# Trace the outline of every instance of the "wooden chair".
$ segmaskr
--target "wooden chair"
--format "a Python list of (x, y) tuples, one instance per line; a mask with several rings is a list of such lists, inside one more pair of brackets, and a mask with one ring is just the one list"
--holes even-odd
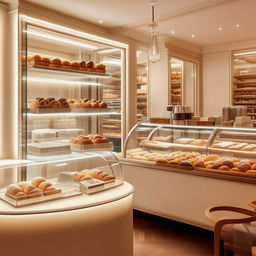
[[(215, 222), (214, 231), (214, 256), (221, 256), (226, 255), (227, 252), (232, 251), (237, 255), (241, 256), (246, 255), (252, 255), (252, 253), (248, 252), (252, 249), (248, 247), (248, 251), (238, 247), (233, 243), (233, 236), (234, 228), (233, 228), (235, 224), (239, 224), (250, 223), (256, 221), (256, 212), (254, 211), (237, 207), (225, 206), (219, 206), (211, 208), (206, 210), (205, 214), (209, 220)], [(220, 218), (216, 221), (214, 221), (213, 212), (217, 211), (221, 211), (237, 213), (245, 215), (245, 217), (237, 218)], [(224, 230), (226, 225), (232, 225), (232, 227)]]

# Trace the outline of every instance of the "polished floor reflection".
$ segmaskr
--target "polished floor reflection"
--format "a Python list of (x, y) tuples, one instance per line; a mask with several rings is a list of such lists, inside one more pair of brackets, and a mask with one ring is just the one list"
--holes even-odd
[(136, 211), (134, 213), (134, 256), (207, 256), (213, 256), (213, 233), (211, 232), (188, 225), (158, 217), (140, 212)]

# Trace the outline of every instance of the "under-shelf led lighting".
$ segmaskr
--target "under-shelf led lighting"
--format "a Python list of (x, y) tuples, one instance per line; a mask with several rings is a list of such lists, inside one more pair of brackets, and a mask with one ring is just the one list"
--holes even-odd
[(251, 52), (247, 52), (235, 53), (234, 56), (240, 56), (247, 55), (256, 54), (256, 51), (249, 51)]
[(101, 83), (89, 82), (72, 81), (68, 80), (51, 79), (35, 77), (26, 77), (28, 78), (24, 78), (24, 80), (36, 82), (51, 83), (63, 84), (82, 85), (101, 86), (102, 85)]
[(98, 49), (98, 47), (82, 43), (81, 43), (74, 41), (61, 38), (55, 36), (49, 35), (43, 33), (32, 31), (26, 30), (23, 32), (26, 32), (28, 34), (37, 36), (48, 39), (54, 40), (60, 42), (69, 44), (78, 46), (87, 48), (92, 49)]
[(171, 34), (175, 34), (175, 31), (173, 30), (172, 29)]
[(87, 113), (67, 112), (65, 113), (43, 113), (39, 114), (31, 113), (27, 113), (27, 116), (30, 117), (57, 117), (61, 116), (70, 117), (76, 117), (93, 116), (98, 116), (115, 115), (121, 115), (121, 113), (117, 112), (93, 112)]
[(66, 32), (71, 33), (71, 34), (80, 36), (85, 37), (88, 39), (95, 40), (99, 41), (98, 42), (111, 44), (119, 47), (123, 47), (128, 48), (128, 45), (123, 43), (119, 42), (109, 39), (98, 36), (84, 32), (76, 30), (59, 25), (49, 22), (35, 18), (25, 15), (21, 14), (23, 15), (20, 15), (25, 21), (30, 22), (28, 21), (38, 24), (43, 25), (47, 28), (50, 28), (55, 29), (61, 32)]
[(106, 61), (101, 61), (102, 64), (106, 64), (118, 66), (121, 66), (121, 61), (115, 61), (110, 60)]
[(116, 48), (114, 49), (109, 49), (101, 50), (97, 51), (97, 54), (106, 54), (118, 52), (121, 50)]

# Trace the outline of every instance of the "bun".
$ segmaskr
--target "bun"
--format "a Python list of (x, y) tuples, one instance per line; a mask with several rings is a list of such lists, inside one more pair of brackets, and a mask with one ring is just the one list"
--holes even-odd
[(93, 61), (89, 61), (86, 65), (86, 67), (91, 69), (94, 68), (94, 62)]
[(100, 102), (99, 105), (100, 108), (107, 108), (107, 104), (104, 102)]
[(49, 66), (50, 62), (51, 62), (49, 58), (48, 58), (45, 57), (41, 59), (41, 65), (45, 66)]
[(214, 165), (213, 163), (212, 169), (220, 169), (218, 168), (222, 167), (222, 163), (215, 163)]
[(191, 162), (187, 161), (181, 161), (180, 164), (180, 166), (189, 167), (193, 167), (193, 164)]
[(31, 190), (29, 194), (29, 198), (34, 198), (43, 196), (42, 195), (41, 190), (37, 188), (36, 188), (32, 190)]
[(168, 160), (164, 159), (159, 159), (155, 162), (160, 163), (168, 164)]
[(241, 169), (240, 170), (240, 171), (245, 172), (251, 169), (251, 165), (250, 164), (241, 162), (242, 163), (238, 164), (237, 168)]
[(252, 165), (251, 168), (252, 170), (256, 170), (256, 163)]
[(55, 100), (51, 102), (50, 103), (53, 109), (54, 108), (60, 108), (61, 107), (61, 103), (59, 101)]
[(99, 108), (99, 103), (97, 102), (93, 102), (91, 106), (93, 108)]
[(224, 170), (229, 171), (230, 169), (228, 166), (224, 165), (220, 167), (219, 170)]
[(61, 66), (61, 60), (58, 58), (53, 58), (51, 61), (50, 65), (48, 66), (53, 67), (60, 68)]
[(32, 182), (32, 186), (33, 185), (37, 187), (41, 184), (39, 183), (46, 182), (46, 179), (43, 177), (35, 177)]
[(7, 191), (6, 189), (7, 193), (8, 193), (12, 195), (14, 195), (19, 192), (23, 192), (23, 190), (18, 186), (14, 184), (11, 184), (7, 186)]
[(103, 181), (107, 181), (115, 179), (115, 177), (110, 175), (106, 175), (108, 176), (103, 177), (102, 181), (103, 179)]
[(33, 185), (30, 185), (30, 184), (24, 188), (24, 193), (28, 195), (29, 194), (34, 190), (38, 188), (37, 187)]
[(224, 162), (223, 160), (223, 165), (230, 167), (228, 168), (233, 168), (234, 166), (234, 165), (231, 161), (227, 160), (225, 160)]
[(232, 167), (230, 171), (240, 172), (240, 169), (236, 167), (233, 167), (233, 169)]
[(65, 60), (63, 60), (62, 63), (61, 67), (65, 69), (72, 69), (72, 68), (69, 61)]
[(200, 161), (196, 161), (198, 162), (195, 162), (194, 166), (197, 167), (204, 168), (205, 166), (204, 162)]
[(26, 187), (30, 184), (26, 182), (21, 182), (17, 184), (22, 190), (23, 192), (25, 188)]
[(72, 69), (77, 70), (79, 70), (80, 64), (78, 62), (74, 61), (70, 63), (72, 64), (71, 65)]

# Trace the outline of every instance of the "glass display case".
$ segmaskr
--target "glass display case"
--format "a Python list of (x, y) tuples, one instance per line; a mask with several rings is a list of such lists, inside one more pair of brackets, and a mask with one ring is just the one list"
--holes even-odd
[(148, 55), (147, 51), (141, 50), (137, 50), (137, 54), (136, 52), (137, 58), (137, 121), (139, 121), (147, 119), (148, 113)]
[(15, 163), (6, 165), (0, 167), (0, 198), (12, 206), (17, 207), (40, 203), (52, 200), (57, 200), (83, 194), (91, 194), (112, 188), (122, 184), (123, 182), (123, 175), (121, 166), (115, 155), (112, 152), (104, 151), (89, 153), (77, 153), (65, 159), (56, 159), (46, 162), (39, 162), (29, 161), (19, 164)]
[(252, 117), (252, 119), (256, 119), (256, 66), (255, 62), (256, 58), (256, 53), (255, 49), (251, 49), (247, 50), (233, 51), (232, 56), (233, 74), (232, 95), (232, 101), (233, 105), (240, 105), (247, 106), (247, 115)]
[(104, 149), (108, 150), (121, 151), (125, 115), (121, 116), (123, 103), (122, 92), (125, 88), (125, 59), (126, 49), (116, 42), (95, 37), (67, 29), (67, 30), (56, 27), (46, 28), (41, 25), (23, 21), (22, 54), (22, 119), (21, 123), (22, 129), (22, 158), (31, 159), (31, 155), (43, 156), (48, 155), (67, 155), (77, 150)]
[(124, 159), (131, 161), (145, 163), (168, 167), (178, 169), (185, 169), (204, 172), (219, 174), (219, 177), (233, 176), (249, 178), (256, 183), (256, 130), (248, 128), (205, 127), (203, 126), (183, 126), (163, 124), (155, 124), (142, 122), (134, 126), (127, 138), (125, 146)]
[(190, 108), (192, 112), (197, 112), (197, 96), (198, 98), (197, 91), (197, 68), (198, 64), (194, 62), (177, 58), (171, 57), (169, 65), (169, 81), (168, 104), (171, 105), (179, 105)]

